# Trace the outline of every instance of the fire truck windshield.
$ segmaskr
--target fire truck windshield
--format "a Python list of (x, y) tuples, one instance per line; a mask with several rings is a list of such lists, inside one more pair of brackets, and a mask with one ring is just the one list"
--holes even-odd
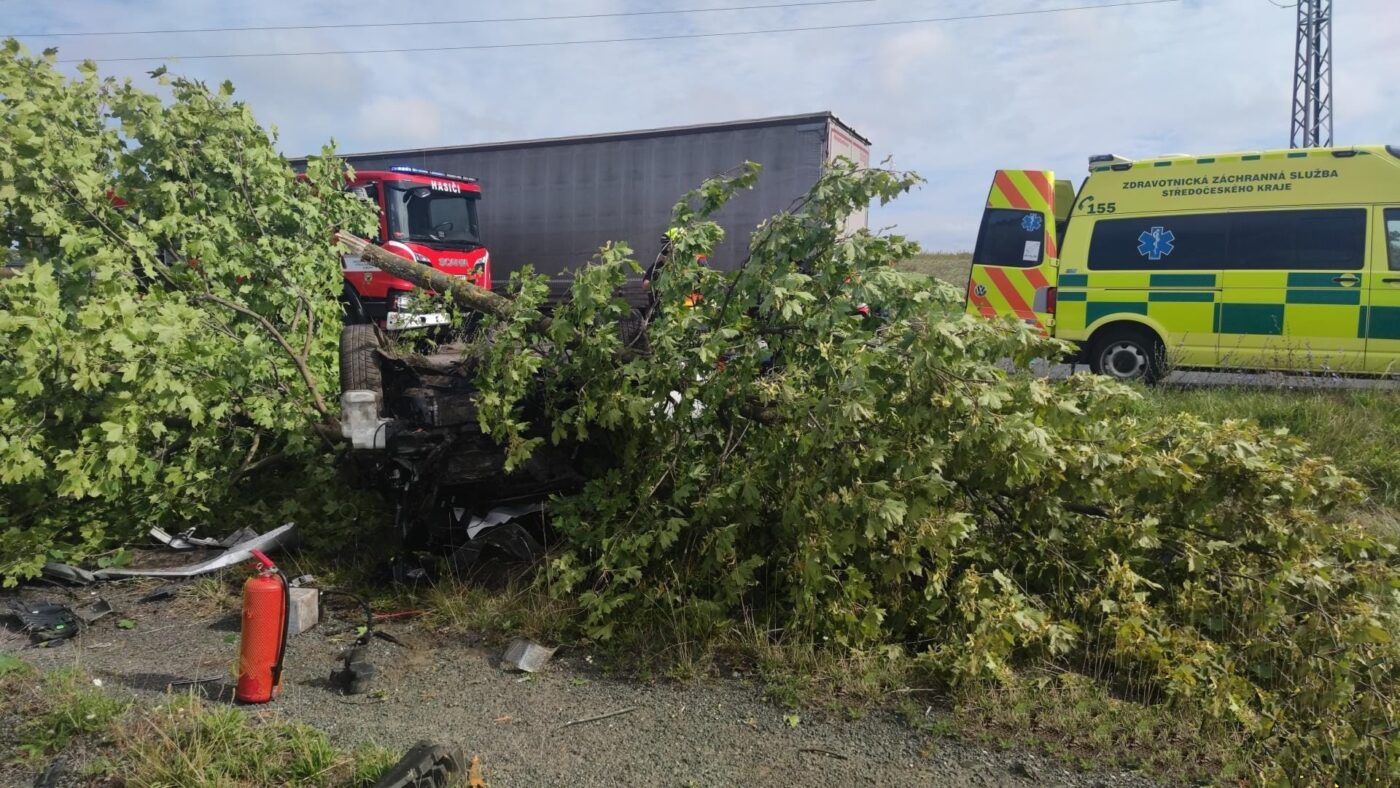
[(410, 241), (451, 248), (475, 248), (481, 246), (477, 210), (477, 196), (473, 193), (447, 191), (410, 183), (390, 184), (387, 190), (386, 208), (390, 237), (395, 240)]

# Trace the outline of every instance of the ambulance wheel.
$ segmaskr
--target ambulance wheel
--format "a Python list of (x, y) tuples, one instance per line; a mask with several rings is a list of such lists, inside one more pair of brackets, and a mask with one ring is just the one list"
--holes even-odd
[(1160, 338), (1151, 330), (1138, 327), (1107, 327), (1096, 334), (1091, 345), (1089, 364), (1094, 373), (1111, 377), (1124, 382), (1141, 382), (1149, 384), (1157, 382), (1164, 374), (1165, 358), (1165, 348)]

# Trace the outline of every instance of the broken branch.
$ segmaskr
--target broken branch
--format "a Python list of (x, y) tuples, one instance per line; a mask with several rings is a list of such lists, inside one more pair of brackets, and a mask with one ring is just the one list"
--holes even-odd
[(561, 726), (561, 729), (576, 725), (585, 724), (631, 713), (637, 710), (637, 706), (631, 706), (620, 710), (567, 722)]
[(450, 299), (459, 306), (504, 320), (509, 319), (514, 309), (513, 301), (461, 278), (445, 273), (385, 250), (369, 241), (344, 231), (339, 231), (334, 235), (336, 240), (362, 259), (385, 272), (409, 281), (418, 286), (435, 292)]

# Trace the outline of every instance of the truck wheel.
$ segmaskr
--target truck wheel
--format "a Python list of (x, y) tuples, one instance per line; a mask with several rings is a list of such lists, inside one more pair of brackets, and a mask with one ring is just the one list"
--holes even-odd
[(366, 323), (346, 325), (342, 329), (340, 340), (340, 377), (341, 391), (368, 390), (379, 394), (382, 402), (383, 394), (382, 376), (377, 355), (379, 344), (375, 326)]
[(370, 322), (362, 300), (354, 289), (347, 282), (343, 286), (340, 300), (345, 324), (362, 324)]
[(1138, 381), (1149, 384), (1157, 382), (1165, 372), (1165, 348), (1161, 340), (1149, 329), (1133, 327), (1111, 327), (1098, 332), (1092, 341), (1089, 356), (1089, 366), (1095, 374), (1106, 375), (1124, 382)]

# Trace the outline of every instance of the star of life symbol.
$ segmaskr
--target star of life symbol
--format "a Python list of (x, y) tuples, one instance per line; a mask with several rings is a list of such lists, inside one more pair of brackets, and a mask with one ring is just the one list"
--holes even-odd
[(1028, 213), (1022, 218), (1021, 225), (1025, 232), (1034, 232), (1040, 230), (1043, 224), (1042, 217), (1037, 213)]
[(1173, 252), (1175, 236), (1173, 232), (1160, 226), (1154, 226), (1150, 230), (1142, 232), (1139, 238), (1138, 250), (1139, 254), (1155, 262), (1161, 260), (1164, 256), (1168, 256)]

